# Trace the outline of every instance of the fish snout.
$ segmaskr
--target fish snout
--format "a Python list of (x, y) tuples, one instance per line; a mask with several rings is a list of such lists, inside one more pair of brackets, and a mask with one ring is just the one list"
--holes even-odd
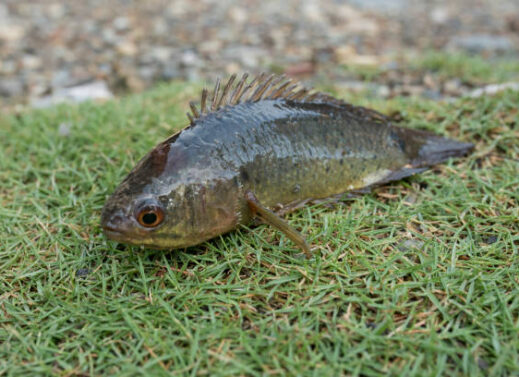
[(105, 232), (125, 233), (128, 227), (128, 220), (123, 211), (121, 210), (110, 211), (109, 209), (105, 209), (102, 213), (101, 220), (101, 225)]

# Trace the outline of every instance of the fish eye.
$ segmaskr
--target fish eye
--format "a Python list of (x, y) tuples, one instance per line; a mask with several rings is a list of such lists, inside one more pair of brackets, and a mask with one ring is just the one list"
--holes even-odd
[(137, 220), (140, 225), (147, 228), (152, 228), (157, 226), (163, 222), (164, 218), (164, 213), (161, 207), (155, 204), (145, 204), (138, 209), (136, 217)]

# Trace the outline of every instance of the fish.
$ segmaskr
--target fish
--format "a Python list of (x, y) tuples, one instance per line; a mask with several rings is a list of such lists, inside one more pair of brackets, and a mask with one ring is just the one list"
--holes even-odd
[(200, 103), (190, 102), (189, 124), (156, 146), (140, 160), (107, 200), (101, 213), (101, 225), (107, 237), (114, 241), (156, 249), (181, 249), (199, 244), (259, 219), (277, 229), (310, 256), (311, 250), (304, 237), (282, 217), (308, 202), (337, 197), (349, 192), (361, 192), (386, 183), (399, 180), (421, 172), (452, 157), (465, 156), (474, 148), (473, 144), (446, 138), (427, 131), (394, 126), (388, 117), (374, 110), (353, 105), (331, 95), (310, 89), (285, 76), (263, 73), (251, 78), (245, 72), (238, 81), (233, 74), (224, 84), (218, 79), (213, 90), (202, 89)]

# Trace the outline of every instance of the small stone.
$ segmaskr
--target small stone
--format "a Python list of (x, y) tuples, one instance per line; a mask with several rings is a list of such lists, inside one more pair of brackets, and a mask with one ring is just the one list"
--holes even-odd
[(492, 244), (498, 241), (498, 236), (494, 235), (492, 235), (487, 238), (486, 238), (484, 242), (487, 244)]
[(437, 84), (435, 80), (432, 75), (428, 74), (426, 74), (423, 78), (423, 84), (428, 88), (432, 89), (437, 87)]
[(409, 205), (411, 205), (415, 204), (418, 198), (416, 194), (411, 193), (405, 197), (404, 202), (405, 203)]
[(385, 71), (395, 71), (401, 68), (401, 65), (398, 61), (394, 60), (390, 60), (390, 61), (383, 63), (380, 66), (381, 69)]
[(230, 19), (235, 22), (239, 24), (243, 24), (248, 18), (248, 11), (240, 7), (234, 7), (230, 9), (229, 14)]
[(519, 91), (519, 82), (508, 82), (510, 83), (494, 84), (490, 84), (483, 87), (479, 88), (473, 90), (467, 94), (469, 97), (476, 98), (484, 96), (494, 95), (503, 91), (508, 90)]
[(155, 65), (154, 65), (148, 64), (150, 65), (146, 65), (139, 67), (138, 73), (139, 71), (139, 78), (145, 81), (146, 82), (151, 82), (156, 75), (157, 73), (157, 69)]
[(213, 55), (218, 53), (222, 46), (222, 42), (218, 40), (208, 40), (200, 43), (198, 47), (199, 51), (203, 54), (208, 55)]
[(453, 79), (446, 81), (443, 85), (443, 91), (448, 94), (453, 95), (457, 95), (461, 94), (461, 81), (458, 79)]
[(9, 15), (9, 8), (6, 6), (8, 5), (2, 4), (0, 2), (0, 20), (4, 20), (8, 19)]
[(60, 88), (65, 87), (70, 85), (72, 80), (70, 71), (65, 69), (60, 69), (62, 70), (56, 70), (52, 76), (51, 81), (51, 85), (55, 88)]
[(117, 51), (123, 55), (129, 56), (133, 56), (137, 54), (138, 50), (137, 46), (132, 42), (130, 41), (123, 41), (117, 45)]
[(168, 80), (169, 80), (175, 79), (183, 77), (179, 69), (177, 62), (168, 62), (164, 67), (162, 71), (162, 79), (167, 81)]
[(10, 75), (15, 73), (17, 70), (17, 65), (15, 61), (11, 59), (7, 60), (8, 59), (1, 61), (0, 59), (0, 74), (6, 75)]
[(201, 63), (200, 59), (196, 53), (197, 52), (191, 51), (193, 50), (189, 50), (182, 53), (181, 58), (181, 64), (186, 67), (199, 66)]
[(71, 128), (71, 124), (69, 123), (64, 122), (60, 124), (58, 130), (58, 134), (61, 136), (66, 137), (70, 135)]
[(189, 68), (185, 70), (183, 75), (186, 79), (188, 81), (192, 82), (196, 82), (201, 80), (201, 77), (200, 70), (196, 68)]
[(46, 7), (46, 12), (48, 16), (52, 19), (58, 19), (64, 17), (66, 13), (66, 10), (64, 5), (59, 3), (53, 3)]
[(152, 27), (153, 33), (154, 34), (158, 36), (160, 36), (166, 34), (168, 31), (168, 25), (166, 21), (164, 19), (160, 18), (154, 23)]
[(316, 48), (313, 52), (313, 58), (312, 60), (320, 64), (326, 63), (331, 61), (335, 57), (336, 53), (333, 48)]
[(45, 108), (59, 103), (70, 102), (78, 103), (90, 100), (104, 100), (112, 98), (114, 96), (110, 91), (106, 82), (99, 80), (67, 88), (58, 89), (51, 95), (40, 98), (31, 99), (31, 105), (36, 108)]
[(385, 0), (349, 0), (350, 3), (362, 9), (375, 13), (386, 15), (396, 16), (405, 12), (409, 6), (410, 0), (393, 0), (389, 1)]
[(37, 97), (42, 96), (51, 91), (51, 88), (45, 83), (44, 82), (40, 83), (32, 84), (29, 88), (28, 93), (30, 97)]
[(390, 88), (386, 85), (379, 85), (376, 91), (376, 96), (382, 98), (387, 98), (390, 96), (391, 92)]
[(119, 36), (115, 33), (113, 29), (107, 28), (106, 28), (102, 30), (101, 35), (104, 42), (115, 45), (117, 44), (119, 40)]
[(91, 271), (87, 268), (81, 268), (76, 271), (76, 277), (86, 277), (90, 272)]
[(95, 100), (104, 99), (109, 99), (113, 97), (112, 93), (110, 91), (106, 82), (99, 80), (69, 88), (64, 90), (64, 94), (74, 102), (82, 102), (88, 100), (97, 99)]
[(362, 17), (357, 19), (352, 19), (348, 21), (347, 28), (350, 33), (356, 33), (368, 35), (373, 36), (379, 34), (380, 30), (379, 21), (365, 17)]
[(234, 47), (229, 47), (224, 50), (222, 55), (227, 59), (231, 59), (240, 63), (244, 67), (250, 69), (254, 69), (258, 67), (261, 61), (262, 57), (268, 56), (268, 52), (264, 50), (264, 49), (246, 46), (238, 46)]
[(403, 95), (414, 96), (421, 96), (424, 90), (423, 86), (419, 85), (403, 85), (401, 89)]
[(15, 78), (4, 79), (0, 80), (0, 97), (16, 97), (21, 96), (24, 92), (24, 87), (21, 81)]
[(467, 51), (467, 52), (477, 54), (485, 52), (501, 53), (510, 52), (516, 49), (513, 42), (508, 37), (488, 34), (474, 34), (472, 35), (455, 37), (449, 42), (447, 47), (451, 49), (459, 49)]
[(37, 69), (41, 67), (42, 63), (41, 59), (37, 56), (29, 54), (25, 54), (22, 58), (22, 63), (24, 68), (31, 70), (33, 70)]
[(171, 4), (166, 8), (166, 12), (171, 16), (180, 18), (186, 15), (187, 13), (191, 8), (191, 7), (187, 1), (183, 0), (172, 1)]
[(399, 243), (397, 246), (398, 249), (403, 252), (411, 250), (419, 250), (423, 247), (424, 243), (424, 242), (419, 240), (413, 239), (408, 239)]
[(25, 34), (25, 31), (23, 27), (15, 24), (3, 23), (4, 22), (0, 23), (0, 41), (13, 42), (20, 40)]
[(119, 31), (123, 31), (128, 29), (130, 25), (130, 22), (128, 18), (124, 17), (118, 17), (113, 21), (113, 25), (115, 29)]
[(442, 24), (446, 23), (449, 19), (450, 15), (448, 9), (445, 7), (438, 7), (433, 9), (429, 16), (431, 21), (437, 24)]
[(442, 94), (439, 90), (427, 89), (423, 91), (422, 94), (423, 97), (428, 99), (437, 101), (442, 99)]
[(318, 2), (304, 2), (302, 6), (302, 12), (306, 19), (312, 22), (318, 23), (319, 22), (324, 22), (325, 18), (323, 12), (322, 13), (322, 8)]
[(241, 72), (241, 66), (233, 61), (225, 66), (225, 72), (229, 75), (236, 73), (237, 74)]

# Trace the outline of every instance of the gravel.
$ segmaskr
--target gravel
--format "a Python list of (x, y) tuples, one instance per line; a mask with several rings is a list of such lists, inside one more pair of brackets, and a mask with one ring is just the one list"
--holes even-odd
[[(3, 0), (0, 6), (0, 103), (55, 103), (48, 98), (63, 97), (63, 90), (90, 83), (106, 85), (106, 97), (128, 91), (139, 91), (160, 81), (176, 79), (198, 80), (214, 78), (242, 71), (258, 72), (264, 70), (282, 71), (306, 79), (326, 75), (330, 81), (351, 80), (339, 66), (347, 64), (378, 65), (387, 63), (396, 52), (440, 48), (489, 54), (516, 54), (519, 40), (519, 2), (512, 0), (494, 1), (472, 0), (447, 1), (375, 0), (299, 0), (273, 1), (247, 0), (240, 2), (228, 0), (153, 0), (134, 2), (119, 0), (90, 0), (66, 2), (19, 0)], [(387, 90), (383, 83), (382, 88), (369, 88), (386, 95)], [(427, 95), (435, 97), (435, 91), (428, 88)]]

